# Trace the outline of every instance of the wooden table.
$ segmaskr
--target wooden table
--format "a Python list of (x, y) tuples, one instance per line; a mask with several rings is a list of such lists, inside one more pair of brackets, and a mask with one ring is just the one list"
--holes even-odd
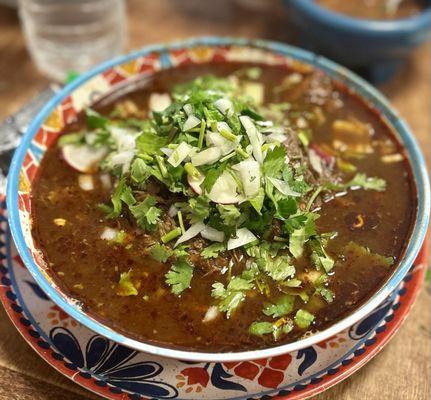
[[(147, 44), (201, 35), (229, 35), (264, 38), (285, 41), (290, 37), (286, 24), (285, 13), (278, 0), (266, 0), (266, 8), (259, 11), (244, 10), (236, 1), (224, 0), (211, 1), (207, 0), (130, 0), (128, 4), (129, 22), (129, 48), (136, 48)], [(430, 312), (431, 291), (428, 284), (420, 295), (407, 321), (389, 345), (365, 367), (342, 383), (315, 398), (319, 400), (383, 400), (419, 400), (429, 398), (430, 342), (431, 317)], [(41, 360), (20, 337), (0, 306), (0, 399), (29, 399), (82, 400), (96, 397), (65, 378)], [(49, 81), (39, 74), (28, 57), (16, 14), (12, 9), (0, 8), (0, 119), (16, 111), (27, 101), (47, 85)], [(390, 82), (381, 88), (410, 124), (428, 157), (431, 143), (431, 123), (430, 118), (431, 104), (430, 47), (423, 47), (417, 51), (401, 72)]]

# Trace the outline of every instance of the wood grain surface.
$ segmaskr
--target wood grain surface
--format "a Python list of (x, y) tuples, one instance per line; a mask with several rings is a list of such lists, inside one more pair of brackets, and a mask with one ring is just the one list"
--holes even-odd
[[(148, 44), (201, 35), (225, 35), (264, 38), (291, 42), (292, 35), (287, 25), (285, 12), (279, 0), (260, 0), (264, 7), (258, 10), (245, 9), (240, 4), (245, 2), (229, 0), (131, 0), (127, 2), (129, 19), (129, 49), (136, 48)], [(428, 287), (423, 289), (407, 321), (383, 351), (357, 373), (323, 394), (316, 396), (315, 400), (416, 400), (429, 399), (430, 343), (431, 314), (430, 309), (431, 291)], [(39, 400), (81, 400), (98, 398), (62, 376), (37, 356), (16, 331), (1, 307), (0, 317), (0, 399)], [(27, 53), (15, 11), (0, 6), (0, 120), (19, 109), (23, 104), (45, 87), (50, 82), (37, 72)], [(430, 46), (425, 46), (416, 52), (399, 73), (388, 83), (380, 87), (412, 127), (428, 159), (431, 142), (431, 69)]]

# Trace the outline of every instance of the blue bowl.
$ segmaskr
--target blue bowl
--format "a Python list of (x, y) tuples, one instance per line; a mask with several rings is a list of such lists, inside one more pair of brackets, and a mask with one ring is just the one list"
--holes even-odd
[[(82, 75), (59, 91), (42, 109), (29, 126), (13, 158), (8, 178), (7, 197), (8, 217), (12, 235), (18, 251), (27, 268), (45, 293), (69, 315), (90, 329), (111, 340), (137, 350), (156, 355), (193, 361), (210, 361), (221, 362), (251, 360), (272, 357), (305, 348), (328, 338), (351, 326), (372, 311), (394, 291), (412, 266), (425, 238), (430, 212), (430, 192), (426, 164), (413, 135), (407, 126), (381, 94), (369, 84), (348, 70), (324, 58), (297, 48), (274, 42), (233, 38), (205, 37), (185, 41), (146, 47), (128, 55), (109, 61)], [(87, 313), (75, 299), (56, 285), (34, 244), (31, 235), (31, 216), (29, 204), (21, 199), (23, 195), (29, 196), (35, 177), (26, 179), (38, 165), (49, 144), (41, 143), (41, 139), (46, 140), (53, 132), (53, 125), (59, 118), (52, 118), (53, 113), (65, 107), (70, 111), (71, 100), (77, 106), (84, 107), (82, 100), (85, 96), (88, 101), (95, 101), (94, 96), (101, 96), (121, 87), (125, 81), (111, 80), (120, 76), (115, 71), (120, 72), (132, 82), (142, 74), (147, 77), (150, 64), (157, 70), (174, 68), (188, 58), (195, 63), (213, 61), (218, 63), (222, 56), (227, 63), (236, 60), (270, 63), (302, 62), (320, 70), (347, 87), (365, 101), (386, 120), (405, 148), (412, 167), (414, 182), (417, 194), (417, 214), (410, 238), (395, 270), (369, 300), (350, 314), (325, 330), (295, 342), (265, 349), (233, 353), (207, 353), (179, 350), (143, 342), (113, 329)], [(138, 66), (145, 67), (141, 73)]]
[(351, 67), (367, 67), (385, 64), (390, 64), (404, 59), (418, 46), (431, 37), (431, 1), (426, 1), (430, 5), (420, 14), (410, 18), (386, 21), (357, 19), (328, 10), (319, 5), (313, 0), (284, 0), (291, 23), (299, 30), (301, 44), (338, 62)]

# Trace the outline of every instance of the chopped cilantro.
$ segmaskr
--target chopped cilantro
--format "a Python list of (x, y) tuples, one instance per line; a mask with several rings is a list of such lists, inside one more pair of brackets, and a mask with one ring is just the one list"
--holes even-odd
[(299, 309), (296, 313), (294, 320), (295, 324), (301, 329), (307, 329), (311, 324), (314, 320), (315, 317), (312, 314), (305, 310), (301, 309)]
[(200, 196), (198, 197), (193, 197), (189, 199), (189, 203), (192, 215), (193, 215), (194, 219), (195, 220), (202, 221), (206, 219), (209, 215), (210, 211), (209, 201), (208, 197), (204, 196)]
[(178, 296), (186, 289), (190, 287), (191, 280), (193, 276), (193, 266), (189, 262), (184, 259), (179, 259), (174, 263), (169, 271), (165, 275), (166, 283), (171, 286), (172, 293)]
[(157, 200), (152, 196), (147, 196), (143, 201), (134, 205), (128, 206), (132, 214), (137, 221), (138, 226), (142, 228), (147, 231), (150, 231), (154, 229), (161, 213), (161, 210), (155, 206)]
[(295, 297), (290, 295), (283, 295), (273, 304), (267, 306), (263, 311), (264, 315), (271, 316), (274, 318), (282, 317), (289, 314), (293, 310), (295, 299)]
[(326, 183), (325, 187), (331, 190), (340, 191), (345, 190), (349, 188), (361, 188), (366, 190), (383, 191), (386, 189), (386, 181), (383, 179), (375, 177), (367, 177), (367, 175), (363, 173), (357, 173), (353, 178), (353, 179), (345, 183), (329, 183), (331, 182)]
[(237, 224), (240, 217), (241, 217), (241, 213), (235, 205), (227, 205), (219, 204), (218, 203), (217, 208), (220, 214), (222, 221), (227, 225), (232, 226)]
[(212, 244), (208, 246), (201, 251), (201, 256), (206, 259), (210, 258), (214, 258), (218, 257), (219, 253), (224, 251), (226, 250), (226, 246), (222, 243), (212, 243)]
[(166, 246), (159, 243), (157, 243), (151, 247), (150, 252), (151, 257), (155, 260), (159, 262), (164, 263), (172, 256), (173, 252), (170, 248)]
[(131, 276), (132, 270), (127, 271), (129, 272), (125, 272), (121, 273), (119, 282), (118, 284), (117, 295), (122, 296), (136, 296), (138, 293), (138, 291), (134, 285), (131, 279)]

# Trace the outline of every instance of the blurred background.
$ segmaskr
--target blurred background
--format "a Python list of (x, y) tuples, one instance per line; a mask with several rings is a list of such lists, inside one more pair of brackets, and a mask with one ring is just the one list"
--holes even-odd
[[(408, 23), (389, 22), (383, 26), (379, 23), (337, 16), (324, 10), (314, 11), (306, 7), (312, 0), (61, 0), (0, 0), (0, 122), (0, 168), (6, 173), (11, 154), (27, 124), (37, 110), (61, 84), (71, 80), (81, 72), (102, 61), (146, 45), (205, 35), (231, 36), (270, 39), (310, 48), (348, 65), (376, 84), (390, 100), (411, 126), (427, 157), (431, 148), (431, 48), (428, 39), (431, 28), (431, 9)], [(429, 345), (431, 318), (429, 305), (431, 297), (429, 290), (423, 290), (409, 320), (389, 346), (364, 368), (341, 384), (315, 398), (319, 400), (334, 399), (396, 399), (392, 393), (403, 393), (403, 399), (429, 399)], [(58, 374), (34, 354), (14, 330), (1, 307), (0, 314), (0, 398), (32, 399), (78, 399), (95, 398)], [(371, 0), (343, 0), (347, 4)], [(391, 5), (400, 1), (387, 0)]]

